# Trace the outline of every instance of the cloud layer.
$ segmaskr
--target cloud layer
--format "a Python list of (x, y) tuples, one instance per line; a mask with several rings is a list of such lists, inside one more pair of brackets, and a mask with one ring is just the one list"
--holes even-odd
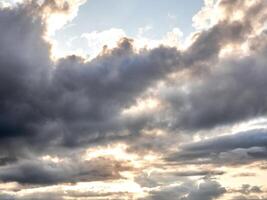
[[(201, 24), (212, 18), (210, 26), (200, 28), (189, 37), (187, 47), (170, 47), (165, 44), (152, 49), (136, 48), (134, 40), (126, 37), (121, 38), (116, 46), (111, 48), (104, 46), (101, 52), (93, 60), (86, 60), (76, 54), (52, 60), (52, 45), (49, 41), (50, 31), (59, 28), (75, 16), (79, 6), (85, 1), (58, 1), (46, 0), (42, 2), (26, 1), (15, 6), (0, 7), (0, 189), (0, 199), (18, 200), (25, 199), (119, 199), (138, 199), (169, 200), (264, 199), (267, 193), (261, 186), (262, 179), (256, 176), (266, 169), (267, 141), (266, 120), (255, 127), (236, 132), (233, 130), (242, 123), (250, 127), (250, 120), (265, 119), (267, 110), (266, 75), (267, 34), (266, 29), (267, 5), (266, 1), (234, 0), (207, 1), (206, 5), (194, 19)], [(51, 19), (59, 15), (64, 17), (60, 24), (51, 24)], [(82, 185), (91, 183), (108, 185), (89, 188)], [(216, 18), (206, 13), (206, 9), (213, 9), (217, 14)], [(255, 185), (242, 184), (250, 178), (256, 180)], [(255, 173), (244, 171), (251, 166)], [(237, 180), (234, 185), (230, 180)]]

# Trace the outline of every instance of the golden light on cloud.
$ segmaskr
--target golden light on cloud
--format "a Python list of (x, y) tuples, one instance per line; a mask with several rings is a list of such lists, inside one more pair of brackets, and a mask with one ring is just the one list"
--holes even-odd
[(86, 2), (86, 0), (59, 0), (61, 1), (56, 1), (56, 5), (53, 4), (53, 5), (58, 8), (56, 9), (50, 6), (44, 7), (43, 13), (43, 17), (45, 18), (47, 23), (47, 27), (48, 35), (53, 35), (55, 32), (56, 31), (60, 29), (70, 21), (77, 15), (79, 7), (80, 6)]
[(139, 193), (139, 194), (143, 192), (142, 188), (136, 183), (131, 181), (125, 180), (118, 180), (120, 181), (115, 181), (107, 182), (109, 181), (103, 182), (97, 182), (83, 183), (79, 183), (71, 189), (73, 189), (77, 188), (78, 190), (87, 191), (97, 192), (112, 193), (128, 192), (131, 193)]
[(162, 130), (157, 129), (154, 129), (150, 130), (144, 130), (143, 133), (144, 134), (148, 136), (158, 136), (159, 137), (166, 136), (166, 132), (165, 132)]
[[(48, 194), (55, 195), (59, 194), (66, 199), (89, 199), (93, 200), (100, 199), (106, 199), (107, 196), (114, 198), (126, 199), (133, 198), (137, 198), (144, 197), (145, 193), (140, 185), (130, 180), (118, 180), (116, 181), (108, 181), (84, 182), (78, 183), (74, 185), (59, 185), (33, 188), (29, 189), (23, 189), (17, 192), (17, 196), (24, 199), (35, 194), (42, 195)], [(14, 192), (5, 192), (8, 194), (14, 194)], [(68, 197), (68, 195), (72, 196), (74, 197)]]
[(136, 104), (128, 108), (123, 110), (122, 113), (122, 114), (127, 115), (134, 115), (139, 114), (145, 112), (150, 112), (154, 110), (154, 111), (160, 109), (160, 108), (162, 104), (159, 100), (155, 98), (149, 97), (150, 98), (142, 99), (138, 99), (136, 102)]
[(62, 27), (66, 22), (67, 19), (68, 21), (68, 16), (66, 14), (56, 13), (48, 17), (47, 21), (48, 25), (48, 34), (51, 35), (49, 34), (54, 34), (54, 32)]
[(237, 12), (233, 13), (233, 17), (232, 20), (235, 21), (239, 21), (243, 19), (245, 15), (244, 12), (240, 11), (235, 11)]
[(127, 152), (127, 150), (128, 146), (125, 144), (115, 144), (113, 145), (109, 145), (106, 147), (101, 147), (91, 148), (87, 149), (85, 154), (84, 157), (85, 160), (90, 160), (95, 158), (104, 157), (111, 157), (117, 160), (126, 160), (133, 161), (137, 159), (137, 155), (130, 153)]
[(222, 15), (222, 11), (218, 8), (217, 1), (215, 0), (205, 0), (204, 3), (204, 5), (200, 11), (192, 18), (193, 24), (194, 27), (198, 30), (207, 29), (214, 25), (214, 24), (218, 23), (219, 20)]
[(220, 52), (219, 56), (222, 57), (220, 58), (226, 57), (230, 55), (234, 52), (235, 48), (233, 45), (226, 45)]
[(237, 45), (233, 44), (228, 44), (223, 47), (222, 48), (219, 54), (220, 59), (221, 58), (225, 58), (233, 56), (240, 57), (244, 57), (248, 55), (249, 53), (249, 44), (247, 42), (243, 42), (245, 43)]
[(4, 190), (8, 191), (11, 190), (9, 191), (16, 190), (21, 187), (20, 186), (18, 183), (14, 182), (10, 182), (8, 183), (0, 183), (0, 191), (4, 191)]
[(92, 160), (94, 159), (104, 157), (111, 158), (118, 161), (125, 161), (127, 162), (135, 168), (137, 169), (141, 169), (145, 167), (148, 163), (149, 162), (157, 161), (159, 159), (159, 155), (156, 154), (152, 152), (149, 152), (145, 154), (138, 154), (133, 152), (129, 152), (128, 150), (129, 146), (125, 144), (121, 143), (117, 143), (119, 144), (115, 144), (104, 146), (96, 147), (87, 149), (83, 156), (84, 161), (85, 160)]
[(41, 159), (41, 160), (46, 161), (52, 162), (55, 163), (59, 163), (64, 161), (64, 160), (56, 156), (44, 155), (46, 156), (42, 156)]

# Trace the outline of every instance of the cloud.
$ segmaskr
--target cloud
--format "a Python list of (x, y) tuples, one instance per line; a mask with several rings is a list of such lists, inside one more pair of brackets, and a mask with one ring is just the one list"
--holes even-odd
[[(0, 11), (1, 19), (1, 36), (0, 43), (5, 50), (1, 51), (1, 77), (3, 83), (0, 89), (1, 97), (1, 103), (0, 107), (1, 113), (0, 119), (1, 138), (21, 137), (33, 143), (38, 141), (41, 137), (43, 144), (52, 140), (60, 143), (79, 142), (79, 135), (89, 135), (120, 130), (120, 126), (124, 128), (119, 119), (121, 110), (135, 102), (136, 97), (142, 94), (148, 87), (176, 69), (179, 64), (179, 53), (175, 48), (161, 47), (148, 51), (144, 50), (140, 53), (135, 53), (130, 40), (126, 39), (122, 40), (116, 48), (108, 51), (88, 63), (76, 56), (64, 57), (55, 64), (49, 59), (50, 45), (42, 39), (45, 29), (40, 20), (26, 13), (28, 8), (20, 6), (13, 9), (5, 9)], [(16, 44), (17, 39), (20, 43), (19, 48)], [(13, 31), (21, 29), (21, 32)]]
[(101, 157), (88, 160), (82, 160), (77, 157), (72, 156), (72, 160), (65, 158), (58, 161), (53, 161), (53, 159), (26, 160), (21, 160), (18, 162), (13, 164), (2, 166), (0, 169), (0, 180), (3, 182), (16, 182), (21, 184), (42, 185), (52, 185), (60, 183), (93, 182), (91, 181), (109, 180), (113, 180), (122, 178), (119, 172), (134, 170), (130, 164), (126, 162), (118, 161), (114, 159), (105, 157)]
[(251, 199), (260, 200), (265, 200), (266, 198), (266, 191), (262, 190), (261, 187), (256, 186), (252, 186), (248, 184), (243, 184), (240, 189), (234, 190), (231, 191), (231, 193), (239, 194), (240, 195), (236, 195), (230, 200), (247, 200)]
[[(166, 85), (159, 89), (159, 93), (164, 102), (167, 104), (166, 125), (175, 130), (191, 130), (208, 129), (229, 124), (231, 124), (261, 116), (265, 116), (266, 112), (266, 103), (264, 86), (266, 83), (264, 78), (267, 73), (265, 69), (265, 65), (266, 43), (264, 42), (266, 37), (266, 32), (262, 29), (264, 25), (264, 17), (267, 12), (266, 5), (261, 0), (250, 4), (245, 1), (238, 1), (239, 3), (233, 5), (229, 2), (225, 1), (219, 1), (218, 6), (225, 12), (221, 19), (215, 24), (209, 28), (195, 33), (191, 39), (191, 44), (182, 52), (181, 59), (181, 63), (189, 72), (186, 78), (182, 79), (180, 77), (175, 80), (166, 81)], [(236, 6), (239, 11), (250, 13), (237, 20), (232, 20), (235, 14), (229, 10), (230, 8), (234, 10)], [(225, 56), (223, 54), (229, 47), (230, 53)], [(255, 18), (250, 16), (255, 14)]]
[(260, 187), (256, 186), (251, 186), (248, 184), (244, 184), (239, 192), (244, 194), (257, 193), (261, 193), (263, 192)]
[[(60, 59), (56, 64), (50, 60), (50, 46), (42, 37), (45, 31), (42, 20), (26, 13), (34, 3), (30, 3), (25, 6), (20, 5), (16, 8), (0, 10), (4, 20), (0, 24), (2, 32), (1, 41), (3, 47), (7, 47), (1, 56), (1, 73), (1, 77), (9, 87), (1, 87), (2, 102), (1, 107), (2, 137), (7, 138), (21, 136), (28, 141), (34, 143), (42, 137), (44, 143), (48, 144), (52, 140), (58, 144), (71, 146), (97, 138), (100, 132), (104, 137), (107, 133), (112, 134), (130, 128), (137, 128), (136, 133), (140, 124), (140, 119), (122, 119), (120, 115), (121, 111), (135, 103), (136, 98), (141, 95), (149, 88), (173, 72), (181, 70), (191, 66), (199, 67), (204, 63), (210, 63), (218, 54), (224, 43), (241, 42), (250, 31), (242, 22), (221, 22), (210, 29), (199, 34), (190, 48), (181, 54), (177, 49), (162, 46), (151, 50), (144, 49), (138, 53), (134, 51), (131, 40), (125, 38), (119, 42), (118, 46), (110, 50), (104, 49), (101, 55), (88, 62), (77, 56), (71, 56)], [(232, 120), (246, 117), (254, 114), (247, 113), (239, 104), (233, 106), (237, 111), (231, 116), (221, 114), (221, 110), (229, 105), (227, 100), (232, 101), (232, 97), (236, 92), (235, 88), (227, 85), (221, 88), (209, 88), (209, 84), (214, 86), (213, 81), (221, 80), (216, 76), (203, 83), (203, 89), (207, 94), (203, 95), (199, 86), (191, 93), (193, 97), (181, 93), (180, 101), (185, 100), (184, 105), (174, 104), (173, 110), (178, 110), (178, 117), (174, 116), (172, 120), (178, 120), (173, 126), (198, 127), (205, 127), (222, 123), (224, 119)], [(39, 8), (55, 10), (65, 8), (53, 1), (45, 1)], [(225, 93), (224, 89), (228, 91), (230, 97), (224, 100), (209, 98), (209, 95), (220, 96), (216, 93)], [(251, 85), (252, 92), (258, 92), (254, 89), (259, 80), (258, 73), (250, 75), (256, 77), (250, 81), (256, 80)], [(258, 106), (257, 96), (249, 98), (243, 104), (254, 105), (253, 99)], [(226, 73), (219, 72), (222, 81), (228, 78), (231, 79), (232, 72)], [(220, 110), (212, 109), (217, 106), (219, 100), (223, 103)], [(26, 29), (19, 35), (12, 29)], [(20, 47), (14, 42), (15, 38), (21, 38)], [(206, 106), (201, 104), (207, 102), (206, 97), (212, 102)], [(181, 110), (184, 106), (194, 110)], [(246, 67), (242, 72), (251, 68)], [(260, 76), (264, 74), (262, 69)], [(141, 126), (145, 126), (145, 120)], [(198, 117), (204, 115), (208, 117)], [(15, 70), (17, 74), (13, 74)]]
[(175, 161), (183, 163), (213, 163), (215, 164), (224, 163), (224, 165), (231, 164), (235, 165), (254, 161), (264, 159), (264, 155), (266, 154), (267, 140), (267, 134), (265, 129), (261, 130), (255, 130), (233, 134), (234, 135), (229, 135), (216, 137), (198, 142), (191, 143), (180, 146), (181, 150), (169, 156), (167, 160), (171, 161)]
[(266, 51), (266, 43), (262, 42), (260, 43), (257, 41), (263, 41), (267, 34), (264, 32), (260, 35), (250, 41), (251, 50), (250, 55), (244, 56), (230, 56), (225, 59), (221, 59), (218, 64), (215, 64), (213, 68), (200, 79), (192, 79), (196, 81), (185, 85), (183, 90), (178, 89), (171, 86), (166, 88), (163, 94), (163, 98), (170, 102), (171, 108), (170, 114), (174, 120), (172, 123), (174, 127), (183, 127), (189, 129), (194, 129), (211, 128), (222, 125), (229, 124), (261, 116), (265, 116), (266, 112), (266, 98), (264, 86), (266, 85), (265, 77), (267, 73), (265, 66), (266, 61), (265, 57)]
[(183, 176), (187, 177), (188, 175), (188, 177), (192, 176), (190, 177), (197, 176), (211, 176), (222, 175), (226, 172), (220, 171), (216, 171), (204, 170), (202, 171), (189, 171), (179, 172), (173, 173), (177, 176), (182, 176), (183, 178)]
[(126, 37), (126, 33), (121, 29), (111, 28), (111, 29), (100, 32), (95, 31), (90, 33), (83, 33), (81, 37), (86, 39), (88, 43), (89, 51), (89, 53), (93, 59), (95, 57), (101, 53), (103, 49), (103, 48), (107, 48), (112, 49), (116, 47), (118, 43), (121, 39)]
[(80, 6), (84, 4), (87, 0), (48, 0), (38, 1), (30, 0), (28, 1), (29, 7), (34, 8), (34, 15), (38, 15), (41, 16), (46, 23), (47, 29), (47, 34), (49, 35), (53, 35), (54, 33), (76, 17)]
[(220, 196), (226, 192), (226, 189), (220, 186), (220, 184), (216, 182), (212, 181), (207, 181), (205, 182), (200, 184), (198, 188), (198, 189), (191, 191), (187, 197), (181, 199), (188, 200), (210, 200), (215, 199)]
[[(224, 176), (227, 172), (210, 168), (200, 170), (190, 169), (183, 171), (179, 168), (170, 172), (170, 166), (193, 164), (217, 164), (232, 165), (252, 163), (266, 158), (267, 139), (265, 128), (223, 136), (214, 136), (213, 138), (181, 145), (179, 150), (172, 154), (174, 143), (177, 147), (180, 142), (191, 139), (195, 132), (233, 124), (266, 115), (266, 74), (266, 54), (267, 50), (266, 33), (263, 29), (266, 16), (266, 3), (259, 1), (252, 2), (220, 0), (216, 5), (222, 12), (217, 21), (210, 27), (193, 34), (188, 48), (178, 49), (165, 44), (151, 49), (144, 48), (136, 50), (132, 39), (122, 37), (116, 45), (112, 43), (111, 48), (104, 48), (94, 59), (87, 61), (76, 55), (63, 57), (54, 62), (51, 58), (51, 44), (45, 39), (49, 26), (49, 18), (53, 15), (63, 15), (63, 24), (74, 15), (82, 1), (57, 1), (47, 0), (40, 4), (30, 1), (12, 7), (0, 8), (0, 180), (6, 183), (15, 182), (25, 186), (61, 185), (67, 183), (77, 183), (85, 181), (101, 181), (124, 179), (123, 172), (130, 173), (131, 179), (147, 187), (148, 199), (213, 200), (228, 192), (220, 183), (210, 180), (210, 176)], [(154, 153), (156, 158), (137, 171), (129, 163), (110, 158), (100, 157), (85, 161), (73, 153), (89, 146), (98, 146), (118, 141), (129, 144), (129, 150), (138, 154)], [(67, 194), (59, 192), (35, 193), (40, 195), (19, 196), (7, 193), (1, 194), (3, 199), (60, 199)], [(122, 30), (114, 29), (110, 32), (102, 32), (84, 36), (92, 42), (96, 39), (102, 40), (112, 33), (119, 38), (125, 34)], [(81, 196), (102, 197), (111, 196), (118, 199), (120, 192), (113, 194), (89, 191), (85, 194), (76, 193), (68, 194), (74, 199)], [(62, 160), (41, 160), (44, 155), (61, 155)], [(170, 40), (175, 39), (181, 32), (175, 28), (168, 36)], [(199, 176), (205, 176), (205, 180), (198, 182), (188, 181)], [(243, 193), (254, 191), (260, 188), (244, 188)], [(134, 107), (136, 112), (125, 114)], [(222, 54), (228, 48), (231, 54)], [(154, 109), (145, 109), (150, 104)], [(177, 179), (184, 183), (178, 186)], [(161, 160), (161, 156), (166, 156), (166, 160)], [(167, 170), (160, 175), (159, 171)]]
[(212, 200), (222, 195), (226, 192), (226, 189), (220, 186), (220, 184), (214, 181), (206, 180), (198, 185), (195, 183), (191, 181), (186, 182), (178, 186), (164, 188), (164, 189), (157, 191), (152, 191), (150, 196), (146, 199), (161, 200), (172, 200), (176, 199), (181, 200)]
[(253, 195), (251, 196), (237, 196), (232, 199), (233, 200), (264, 200), (267, 198), (265, 197), (261, 197)]

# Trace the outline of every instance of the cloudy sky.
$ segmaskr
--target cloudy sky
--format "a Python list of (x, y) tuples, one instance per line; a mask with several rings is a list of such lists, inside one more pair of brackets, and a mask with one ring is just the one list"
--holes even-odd
[(0, 0), (0, 200), (267, 200), (267, 36), (267, 0), (261, 0), (107, 0)]

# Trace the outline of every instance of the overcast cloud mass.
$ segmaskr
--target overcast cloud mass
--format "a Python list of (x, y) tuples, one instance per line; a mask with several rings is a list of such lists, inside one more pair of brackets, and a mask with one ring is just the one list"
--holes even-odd
[(129, 36), (121, 29), (115, 28), (102, 32), (84, 33), (80, 36), (76, 36), (65, 42), (70, 45), (73, 40), (84, 40), (90, 50), (97, 49), (91, 57), (78, 51), (58, 57), (55, 51), (57, 42), (54, 36), (57, 31), (66, 29), (70, 26), (84, 4), (91, 4), (85, 0), (24, 0), (16, 3), (9, 1), (0, 2), (0, 196), (0, 200), (124, 200), (267, 200), (267, 194), (267, 89), (267, 31), (266, 27), (267, 11), (267, 0), (206, 0), (199, 12), (192, 16), (192, 23), (195, 29), (189, 36), (183, 36), (177, 27), (160, 40), (142, 36), (143, 32), (154, 32), (161, 27), (142, 27), (136, 37)]

